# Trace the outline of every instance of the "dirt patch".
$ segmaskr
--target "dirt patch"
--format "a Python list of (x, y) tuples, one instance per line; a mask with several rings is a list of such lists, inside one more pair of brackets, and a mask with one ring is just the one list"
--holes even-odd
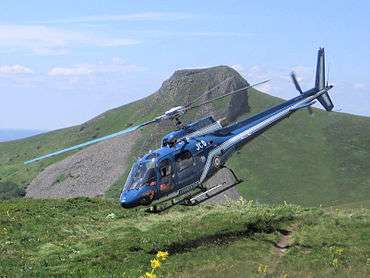
[(281, 236), (280, 240), (276, 243), (274, 244), (273, 249), (274, 254), (278, 255), (279, 256), (283, 256), (288, 249), (291, 245), (292, 244), (292, 240), (291, 237), (294, 230), (296, 230), (296, 227), (294, 226), (290, 226), (288, 230), (285, 230), (281, 229), (277, 231), (281, 234)]
[(136, 132), (127, 136), (119, 137), (89, 147), (63, 160), (49, 166), (36, 177), (27, 188), (26, 193), (26, 197), (37, 198), (67, 198), (84, 196), (91, 197), (102, 195), (107, 189), (123, 175), (128, 167), (127, 160), (131, 150), (140, 132)]

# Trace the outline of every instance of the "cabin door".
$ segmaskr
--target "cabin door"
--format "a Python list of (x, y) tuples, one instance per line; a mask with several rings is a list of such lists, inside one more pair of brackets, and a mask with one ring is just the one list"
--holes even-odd
[(178, 153), (175, 157), (175, 166), (177, 178), (177, 187), (180, 188), (190, 184), (196, 181), (197, 180), (196, 173), (195, 169), (196, 167), (193, 156), (191, 152), (187, 150), (185, 150)]

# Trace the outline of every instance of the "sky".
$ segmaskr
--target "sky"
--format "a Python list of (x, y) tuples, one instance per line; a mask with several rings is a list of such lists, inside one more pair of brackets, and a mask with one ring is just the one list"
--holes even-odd
[(133, 101), (153, 93), (177, 69), (227, 65), (236, 69), (251, 83), (267, 79), (272, 81), (260, 89), (273, 95), (288, 99), (298, 94), (289, 78), (290, 71), (295, 71), (304, 90), (313, 87), (314, 70), (318, 47), (325, 47), (330, 82), (336, 87), (330, 91), (337, 111), (370, 116), (370, 1), (211, 1), (181, 1), (167, 0), (113, 1), (81, 0), (47, 1), (35, 0), (27, 1), (1, 0), (0, 8), (0, 128), (16, 128), (50, 130), (79, 124), (107, 110)]

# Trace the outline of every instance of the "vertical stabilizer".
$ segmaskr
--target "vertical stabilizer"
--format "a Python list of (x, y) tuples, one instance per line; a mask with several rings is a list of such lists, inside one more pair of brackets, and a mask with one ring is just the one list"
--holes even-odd
[[(316, 71), (315, 88), (318, 92), (319, 91), (326, 89), (325, 78), (325, 52), (324, 48), (320, 48), (318, 52), (317, 63)], [(334, 106), (327, 91), (324, 94), (320, 95), (317, 99), (321, 104), (327, 111), (331, 111), (332, 110)]]
[(321, 90), (325, 88), (325, 53), (324, 48), (320, 48), (318, 51), (317, 64), (316, 71), (316, 75), (315, 88), (319, 90)]

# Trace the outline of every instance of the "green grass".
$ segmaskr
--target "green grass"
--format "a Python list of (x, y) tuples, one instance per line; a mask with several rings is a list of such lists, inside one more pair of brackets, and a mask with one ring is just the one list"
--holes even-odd
[[(157, 250), (166, 250), (171, 254), (158, 271), (160, 277), (281, 277), (286, 274), (290, 277), (368, 277), (370, 270), (366, 260), (370, 257), (370, 222), (369, 211), (364, 209), (354, 209), (348, 210), (304, 208), (298, 206), (285, 204), (272, 206), (256, 205), (242, 201), (221, 206), (207, 205), (191, 208), (178, 208), (160, 215), (146, 214), (141, 210), (125, 210), (120, 208), (116, 202), (99, 199), (80, 198), (67, 200), (20, 200), (4, 201), (0, 203), (0, 248), (1, 256), (0, 265), (1, 275), (7, 277), (48, 277), (52, 276), (125, 277), (138, 277), (150, 269), (150, 261)], [(273, 245), (281, 238), (280, 229), (293, 229), (291, 236), (292, 243), (285, 256), (280, 256), (274, 252)], [(258, 272), (260, 265), (267, 266), (267, 273)]]
[(0, 200), (4, 200), (8, 199), (17, 198), (25, 196), (25, 190), (22, 190), (24, 189), (18, 187), (17, 184), (16, 184), (12, 182), (0, 182)]

